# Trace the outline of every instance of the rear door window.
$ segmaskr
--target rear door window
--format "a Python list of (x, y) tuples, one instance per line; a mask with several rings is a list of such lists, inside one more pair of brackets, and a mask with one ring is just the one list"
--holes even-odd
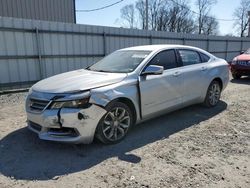
[(205, 54), (200, 52), (201, 59), (202, 63), (207, 62), (210, 60), (210, 57)]
[(156, 65), (163, 66), (164, 68), (164, 70), (171, 69), (171, 68), (175, 68), (177, 67), (177, 63), (176, 58), (175, 50), (166, 50), (161, 52), (160, 52), (150, 61), (149, 65)]
[(199, 53), (193, 50), (179, 50), (179, 53), (184, 67), (185, 66), (192, 65), (201, 63), (201, 59)]

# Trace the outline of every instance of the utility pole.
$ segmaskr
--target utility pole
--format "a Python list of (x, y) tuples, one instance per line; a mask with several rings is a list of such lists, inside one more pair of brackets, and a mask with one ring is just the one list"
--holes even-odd
[(145, 27), (147, 31), (148, 29), (148, 0), (146, 0), (146, 24)]
[(250, 11), (248, 11), (248, 37), (250, 37)]

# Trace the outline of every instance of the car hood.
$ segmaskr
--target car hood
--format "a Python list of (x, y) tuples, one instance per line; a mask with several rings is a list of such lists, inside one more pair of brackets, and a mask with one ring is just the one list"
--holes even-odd
[(246, 61), (250, 60), (250, 54), (242, 54), (236, 57), (238, 61)]
[(81, 91), (87, 90), (112, 84), (122, 81), (128, 75), (125, 73), (109, 73), (90, 71), (82, 69), (78, 70), (77, 70), (64, 73), (56, 75), (40, 81), (33, 86), (32, 90), (40, 92), (53, 93), (67, 93)]

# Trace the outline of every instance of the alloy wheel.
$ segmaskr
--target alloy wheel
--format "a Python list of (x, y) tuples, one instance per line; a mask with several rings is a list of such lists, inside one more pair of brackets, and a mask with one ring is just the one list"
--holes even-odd
[(220, 98), (221, 91), (220, 87), (218, 83), (214, 83), (211, 87), (209, 93), (209, 101), (212, 106), (216, 105), (218, 102)]
[(111, 141), (115, 141), (119, 140), (124, 137), (128, 130), (130, 125), (131, 118), (128, 111), (125, 108), (121, 107), (115, 107), (107, 113), (103, 121), (103, 126), (102, 130), (103, 134), (106, 138), (107, 139)]

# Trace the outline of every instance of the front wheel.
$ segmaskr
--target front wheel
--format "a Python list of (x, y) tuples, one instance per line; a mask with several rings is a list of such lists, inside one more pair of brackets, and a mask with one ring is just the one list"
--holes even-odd
[(241, 77), (242, 76), (236, 73), (233, 73), (232, 76), (234, 79), (240, 79)]
[(241, 77), (242, 76), (236, 73), (233, 73), (232, 75), (234, 79), (240, 79)]
[(128, 131), (132, 124), (133, 120), (132, 114), (130, 109), (126, 104), (119, 102), (114, 102), (112, 103), (106, 107), (107, 112), (102, 118), (99, 123), (97, 127), (96, 134), (97, 139), (106, 144), (113, 144), (117, 143), (123, 139), (124, 139)]
[(217, 105), (220, 99), (221, 93), (221, 87), (218, 81), (215, 80), (211, 82), (208, 88), (205, 100), (204, 101), (204, 105), (208, 107), (213, 107)]

